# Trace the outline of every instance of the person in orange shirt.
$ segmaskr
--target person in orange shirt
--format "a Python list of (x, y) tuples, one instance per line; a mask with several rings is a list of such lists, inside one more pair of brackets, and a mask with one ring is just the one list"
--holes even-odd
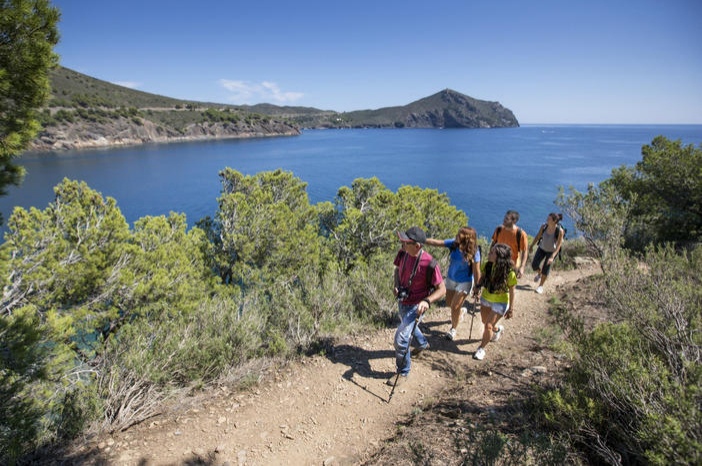
[(511, 258), (515, 265), (516, 269), (517, 278), (522, 278), (528, 258), (528, 241), (527, 234), (516, 225), (519, 220), (519, 212), (512, 210), (508, 210), (505, 215), (503, 220), (503, 224), (497, 227), (492, 236), (491, 247), (495, 244), (500, 243), (507, 244), (511, 249)]

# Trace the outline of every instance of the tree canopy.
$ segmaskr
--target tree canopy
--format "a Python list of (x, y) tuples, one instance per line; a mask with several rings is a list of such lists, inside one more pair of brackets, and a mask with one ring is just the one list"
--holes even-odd
[[(0, 5), (0, 195), (5, 195), (7, 186), (20, 183), (23, 175), (22, 168), (12, 163), (13, 159), (27, 148), (40, 129), (37, 110), (48, 100), (50, 93), (49, 71), (58, 64), (58, 58), (53, 49), (59, 39), (57, 25), (60, 15), (58, 10), (50, 5), (49, 0), (1, 0)], [(0, 224), (4, 220), (0, 216)]]
[(679, 245), (699, 243), (702, 239), (702, 147), (684, 146), (680, 140), (672, 141), (662, 136), (657, 136), (650, 145), (643, 146), (641, 160), (632, 167), (623, 166), (614, 170), (611, 177), (603, 184), (613, 187), (631, 206), (624, 229), (625, 244), (640, 251), (649, 243), (673, 242)]

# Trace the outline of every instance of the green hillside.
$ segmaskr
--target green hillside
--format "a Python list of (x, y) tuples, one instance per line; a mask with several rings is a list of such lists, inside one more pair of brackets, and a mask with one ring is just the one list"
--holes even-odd
[(140, 91), (117, 85), (82, 74), (64, 67), (59, 67), (51, 73), (52, 95), (49, 107), (99, 107), (114, 108), (123, 107), (146, 108), (152, 107), (171, 108), (178, 106), (184, 107), (189, 104), (201, 105), (195, 102), (180, 100)]
[(365, 126), (370, 127), (394, 127), (401, 128), (405, 127), (424, 128), (489, 128), (516, 127), (520, 125), (512, 112), (496, 102), (478, 100), (449, 89), (446, 89), (433, 95), (400, 107), (389, 107), (376, 110), (368, 110), (345, 113), (342, 117), (346, 124), (353, 127)]
[[(117, 85), (82, 74), (64, 67), (59, 67), (51, 74), (52, 96), (48, 106), (53, 114), (59, 109), (127, 109), (150, 110), (149, 119), (158, 121), (165, 124), (183, 125), (187, 123), (196, 123), (203, 120), (202, 112), (211, 109), (232, 114), (244, 115), (251, 114), (265, 115), (275, 119), (300, 124), (324, 125), (327, 118), (337, 113), (306, 107), (276, 106), (271, 104), (243, 105), (236, 105), (178, 99), (140, 91)], [(169, 111), (178, 111), (177, 115)]]
[[(153, 114), (149, 117), (165, 123), (176, 122), (183, 124), (187, 121), (196, 122), (204, 110), (213, 109), (239, 115), (250, 114), (266, 115), (277, 120), (283, 120), (300, 127), (319, 128), (356, 127), (399, 128), (409, 127), (424, 128), (483, 128), (514, 127), (519, 125), (513, 113), (499, 103), (475, 99), (455, 91), (448, 89), (406, 105), (349, 112), (339, 112), (308, 107), (292, 106), (280, 106), (264, 103), (253, 105), (236, 105), (176, 99), (131, 89), (96, 79), (60, 66), (52, 74), (52, 98), (48, 107), (55, 108), (111, 109), (126, 108), (142, 110), (149, 109)], [(178, 115), (162, 114), (167, 110), (180, 110)], [(184, 110), (192, 110), (191, 115)]]

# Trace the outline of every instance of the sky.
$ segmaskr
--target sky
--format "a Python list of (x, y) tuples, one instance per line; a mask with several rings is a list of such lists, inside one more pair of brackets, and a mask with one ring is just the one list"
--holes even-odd
[(311, 107), (342, 112), (405, 105), (448, 88), (478, 99), (499, 102), (514, 113), (520, 124), (702, 124), (702, 0), (381, 0), (342, 2), (323, 0), (187, 0), (56, 0), (51, 3), (61, 11), (60, 41), (56, 48), (61, 65), (96, 78), (151, 93), (187, 100), (241, 105), (262, 103)]

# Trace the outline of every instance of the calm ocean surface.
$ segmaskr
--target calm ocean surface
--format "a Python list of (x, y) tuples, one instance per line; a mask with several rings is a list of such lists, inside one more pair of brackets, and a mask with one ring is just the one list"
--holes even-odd
[(15, 206), (45, 208), (53, 199), (53, 187), (64, 178), (82, 180), (105, 196), (114, 197), (129, 224), (146, 215), (164, 215), (172, 211), (186, 213), (189, 225), (215, 212), (220, 189), (218, 172), (227, 166), (247, 174), (282, 168), (307, 182), (311, 202), (332, 201), (340, 187), (350, 185), (355, 178), (378, 177), (385, 186), (394, 191), (403, 184), (435, 189), (448, 195), (452, 203), (468, 215), (470, 224), (483, 236), (489, 236), (508, 208), (518, 210), (521, 215), (520, 225), (533, 235), (548, 213), (557, 210), (553, 202), (560, 186), (573, 186), (581, 190), (608, 177), (615, 166), (634, 164), (641, 159), (641, 148), (658, 135), (698, 146), (702, 143), (702, 125), (667, 125), (663, 126), (621, 125), (592, 126), (582, 125), (529, 125), (513, 129), (389, 130), (308, 130), (298, 137), (273, 138), (153, 145), (127, 148), (24, 155), (17, 161), (28, 170), (23, 186), (9, 189), (9, 196), (0, 197), (0, 209), (6, 221)]

